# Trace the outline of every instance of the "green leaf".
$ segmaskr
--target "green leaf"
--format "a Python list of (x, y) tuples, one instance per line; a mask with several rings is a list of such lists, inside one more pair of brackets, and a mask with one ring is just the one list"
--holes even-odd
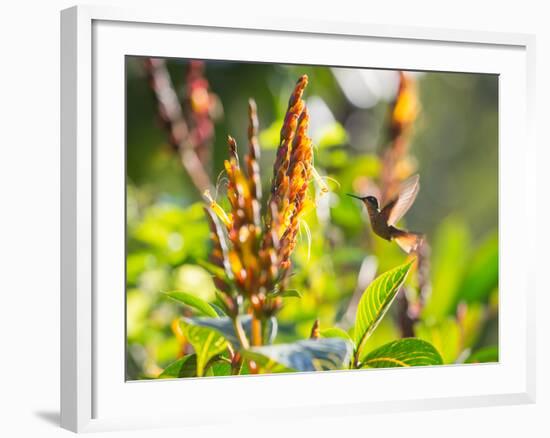
[(337, 327), (330, 327), (332, 328), (328, 328), (320, 330), (320, 333), (321, 337), (326, 338), (339, 338), (344, 339), (352, 343), (353, 343), (353, 341), (348, 333), (342, 329)]
[(213, 275), (224, 281), (229, 282), (228, 276), (223, 268), (201, 259), (199, 259), (198, 261), (197, 259), (197, 264)]
[(415, 338), (405, 338), (384, 345), (374, 350), (365, 356), (361, 364), (361, 368), (381, 368), (400, 367), (419, 366), (442, 365), (443, 361), (438, 351), (428, 342)]
[(460, 317), (457, 322), (460, 327), (462, 335), (462, 348), (470, 348), (476, 345), (483, 332), (483, 325), (486, 323), (487, 313), (485, 306), (480, 303), (475, 302), (470, 304), (462, 303), (460, 309)]
[(396, 296), (410, 269), (414, 260), (413, 260), (386, 272), (375, 279), (367, 288), (361, 297), (358, 305), (354, 331), (354, 339), (357, 350), (357, 357), (361, 358), (362, 349), (365, 342), (384, 316)]
[(171, 291), (162, 293), (172, 299), (190, 307), (197, 311), (201, 315), (208, 316), (214, 318), (216, 318), (218, 315), (214, 308), (209, 304), (205, 301), (190, 293), (185, 292), (181, 291)]
[(340, 338), (323, 338), (315, 340), (311, 339), (299, 341), (291, 344), (281, 344), (269, 346), (253, 347), (243, 352), (244, 357), (253, 360), (268, 372), (316, 371), (333, 370), (347, 368), (351, 359), (353, 351), (352, 343)]
[(388, 343), (401, 338), (401, 333), (398, 327), (395, 323), (392, 318), (383, 318), (376, 328), (364, 343), (362, 349), (363, 355), (380, 347)]
[(495, 232), (488, 237), (475, 251), (469, 260), (465, 275), (460, 287), (457, 301), (463, 300), (469, 303), (478, 302), (486, 302), (491, 292), (498, 287), (499, 274), (498, 233)]
[(302, 297), (302, 293), (299, 291), (295, 289), (286, 289), (288, 290), (284, 290), (281, 294), (282, 297), (291, 297), (300, 298)]
[(462, 339), (461, 329), (456, 319), (449, 317), (445, 319), (437, 322), (427, 323), (423, 321), (415, 325), (415, 333), (417, 337), (431, 343), (440, 353), (445, 364), (455, 363), (461, 353)]
[(456, 306), (459, 289), (466, 265), (470, 260), (470, 232), (466, 223), (460, 218), (450, 216), (443, 221), (437, 229), (434, 237), (432, 271), (432, 292), (422, 312), (423, 319), (432, 318), (439, 320), (454, 312)]
[(196, 355), (196, 374), (198, 377), (202, 377), (206, 371), (206, 367), (210, 359), (223, 352), (227, 347), (227, 343), (224, 337), (217, 332), (217, 331), (210, 328), (186, 323), (182, 317), (182, 327), (185, 335), (195, 351)]
[[(233, 322), (230, 317), (210, 318), (199, 317), (197, 318), (187, 318), (183, 317), (182, 320), (187, 324), (203, 327), (214, 331), (225, 338), (228, 341), (236, 348), (240, 348), (240, 344), (234, 328)], [(277, 332), (277, 321), (275, 317), (273, 317), (266, 321), (266, 322), (264, 343), (269, 344), (273, 342)], [(240, 317), (241, 324), (248, 338), (251, 339), (251, 324), (252, 318), (249, 314), (244, 316)]]
[(173, 378), (192, 377), (196, 377), (197, 363), (197, 358), (196, 354), (191, 354), (183, 357), (174, 362), (169, 365), (164, 370), (157, 378)]
[(241, 365), (239, 370), (238, 375), (250, 375), (251, 373), (249, 367), (249, 365), (247, 361), (241, 361)]
[(214, 309), (218, 316), (219, 317), (224, 317), (228, 315), (224, 306), (220, 305), (220, 303), (210, 303), (211, 307)]
[(299, 291), (295, 289), (286, 289), (281, 291), (277, 290), (276, 290), (271, 293), (267, 295), (270, 297), (277, 297), (275, 296), (288, 297), (301, 298), (303, 294)]
[(218, 290), (216, 290), (215, 293), (215, 299), (214, 303), (211, 304), (214, 309), (215, 309), (219, 316), (227, 316), (230, 314), (230, 310), (226, 302), (226, 295)]
[(231, 364), (226, 361), (223, 361), (219, 360), (214, 362), (208, 368), (207, 372), (206, 373), (207, 376), (227, 376), (231, 375)]
[(480, 349), (474, 352), (466, 359), (465, 363), (482, 363), (499, 362), (499, 352), (497, 346), (489, 346)]

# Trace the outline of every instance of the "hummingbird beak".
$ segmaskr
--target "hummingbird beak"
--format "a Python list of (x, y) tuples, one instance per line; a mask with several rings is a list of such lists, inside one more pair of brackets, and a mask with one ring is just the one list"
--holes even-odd
[(352, 194), (346, 193), (346, 195), (347, 195), (354, 198), (358, 199), (362, 201), (363, 199), (362, 197)]

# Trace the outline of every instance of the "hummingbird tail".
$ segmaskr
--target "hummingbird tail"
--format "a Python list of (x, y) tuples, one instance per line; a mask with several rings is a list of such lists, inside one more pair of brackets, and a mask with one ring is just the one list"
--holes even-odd
[(400, 230), (394, 238), (395, 242), (408, 254), (414, 251), (416, 251), (422, 242), (424, 237), (422, 234), (418, 233), (410, 232)]

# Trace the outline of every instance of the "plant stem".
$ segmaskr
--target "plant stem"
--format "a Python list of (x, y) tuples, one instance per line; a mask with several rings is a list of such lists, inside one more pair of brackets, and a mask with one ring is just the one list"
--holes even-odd
[(232, 361), (235, 355), (235, 352), (230, 344), (231, 343), (227, 343), (227, 349), (229, 356), (229, 360)]
[(351, 368), (354, 369), (358, 369), (359, 367), (359, 349), (358, 349), (354, 352), (353, 359), (351, 364)]
[(243, 349), (248, 349), (250, 345), (247, 338), (241, 323), (238, 317), (238, 316), (234, 318), (233, 319), (233, 323), (236, 335)]
[(149, 79), (150, 85), (157, 103), (159, 114), (168, 133), (168, 139), (172, 147), (178, 152), (182, 165), (187, 172), (192, 182), (200, 193), (212, 186), (208, 173), (204, 167), (197, 153), (188, 124), (184, 116), (183, 111), (164, 60), (153, 58), (149, 58), (144, 61), (144, 66)]
[(425, 238), (417, 250), (417, 275), (418, 283), (416, 299), (411, 302), (407, 297), (404, 289), (398, 293), (398, 314), (397, 319), (401, 333), (402, 338), (415, 336), (414, 326), (419, 319), (427, 298), (431, 292), (430, 275), (430, 265), (429, 261), (430, 253), (430, 246)]
[(411, 305), (408, 298), (407, 299), (405, 288), (401, 287), (396, 301), (397, 307), (397, 321), (402, 338), (407, 338), (415, 336), (414, 328), (415, 320), (412, 316), (410, 311)]
[(252, 345), (255, 346), (261, 346), (262, 344), (262, 325), (260, 319), (257, 318), (253, 312), (252, 317), (251, 325)]
[(242, 358), (239, 352), (236, 352), (231, 361), (231, 373), (232, 375), (236, 375), (240, 374), (240, 372), (242, 365)]

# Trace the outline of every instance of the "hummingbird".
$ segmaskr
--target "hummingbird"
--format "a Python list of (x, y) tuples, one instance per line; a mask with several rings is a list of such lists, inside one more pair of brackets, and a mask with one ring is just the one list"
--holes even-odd
[(377, 198), (371, 195), (365, 196), (360, 196), (349, 194), (347, 195), (360, 200), (366, 205), (370, 221), (374, 233), (386, 240), (391, 241), (393, 240), (407, 253), (417, 250), (423, 239), (423, 234), (399, 229), (395, 227), (396, 223), (401, 219), (410, 208), (415, 200), (419, 190), (419, 175), (414, 175), (402, 183), (398, 195), (381, 207)]

